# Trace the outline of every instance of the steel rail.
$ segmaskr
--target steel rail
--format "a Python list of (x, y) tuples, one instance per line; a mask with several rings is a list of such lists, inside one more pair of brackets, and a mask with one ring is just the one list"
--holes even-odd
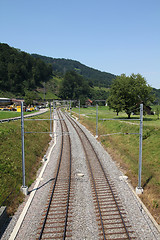
[[(88, 162), (92, 178), (93, 183), (96, 196), (98, 206), (99, 216), (100, 214), (100, 219), (102, 227), (102, 229), (104, 240), (106, 240), (106, 238), (105, 234), (103, 221), (100, 207), (99, 200), (97, 192), (96, 185), (92, 170), (90, 163), (88, 158), (86, 157)], [(80, 137), (79, 133), (77, 131), (77, 133), (79, 136)], [(86, 151), (84, 148), (85, 153), (86, 155)]]
[(63, 146), (63, 134), (62, 136), (61, 140), (62, 138), (61, 150), (60, 154), (58, 167), (56, 175), (54, 184), (50, 198), (50, 199), (47, 210), (44, 221), (42, 227), (39, 238), (39, 240), (43, 239), (42, 238), (43, 233), (47, 219), (49, 212), (49, 211), (51, 204), (53, 196), (55, 189), (55, 188), (57, 181), (58, 176), (61, 163), (62, 158)]
[[(100, 217), (100, 221), (101, 223), (102, 229), (104, 240), (106, 240), (105, 232), (103, 222), (101, 211), (98, 197), (96, 186), (92, 170), (90, 163), (87, 157), (86, 151), (83, 144), (82, 144), (84, 151), (86, 155), (87, 160), (89, 165), (90, 170), (93, 183), (96, 196), (97, 203), (98, 205), (98, 209)], [(72, 122), (69, 118), (68, 115), (65, 114), (68, 119), (76, 131), (80, 139), (81, 139), (80, 135), (76, 128), (74, 126)]]
[[(72, 119), (72, 120), (79, 129), (81, 129), (81, 130), (86, 138), (92, 149), (95, 154), (96, 157), (100, 165), (104, 175), (109, 187), (111, 192), (117, 208), (122, 221), (124, 227), (128, 238), (129, 240), (131, 239), (129, 235), (129, 233), (124, 220), (120, 209), (114, 193), (111, 185), (109, 181), (105, 171), (101, 162), (94, 148), (93, 149), (93, 145), (90, 142), (87, 136), (83, 130), (79, 127), (75, 120)], [(80, 138), (81, 140), (80, 134), (79, 136), (78, 132), (74, 126), (73, 123), (72, 124)], [(103, 233), (104, 239), (106, 239), (105, 236), (104, 231), (103, 229)], [(67, 113), (66, 116), (71, 119), (68, 115)], [(99, 201), (97, 202), (98, 204), (98, 209), (99, 207)], [(95, 181), (93, 181), (93, 182), (95, 186)], [(103, 228), (103, 224), (101, 222), (101, 224)], [(99, 208), (99, 212), (102, 212), (100, 210)], [(90, 174), (93, 176), (93, 173)], [(101, 217), (101, 213), (100, 214), (100, 219)], [(90, 167), (90, 162), (89, 165)], [(103, 223), (102, 219), (101, 220)], [(97, 193), (96, 194), (97, 196)]]
[(28, 121), (42, 121), (47, 120), (51, 121), (55, 120), (59, 121), (63, 121), (65, 119), (55, 119), (57, 118), (51, 119), (27, 119), (29, 118), (23, 120)]
[[(54, 184), (50, 198), (49, 203), (48, 205), (46, 214), (43, 223), (39, 237), (39, 240), (43, 239), (42, 238), (46, 223), (48, 215), (49, 215), (49, 211), (51, 206), (52, 201), (58, 179), (59, 174), (62, 161), (62, 157), (64, 146), (63, 131), (63, 127), (61, 122), (60, 121), (62, 132), (62, 141), (60, 154), (59, 158), (59, 162), (57, 171)], [(63, 240), (65, 240), (66, 236), (67, 226), (68, 219), (69, 203), (70, 196), (71, 180), (71, 170), (72, 162), (71, 153), (71, 149), (70, 136), (69, 138), (70, 151), (69, 168), (69, 176), (68, 187), (67, 200), (66, 209), (64, 225), (63, 236)], [(62, 115), (59, 112), (58, 111), (58, 116)], [(66, 129), (67, 127), (67, 126), (65, 122), (64, 123)]]
[[(68, 191), (67, 204), (66, 209), (65, 224), (64, 229), (63, 240), (65, 240), (66, 236), (67, 226), (68, 219), (69, 203), (70, 197), (71, 181), (71, 176), (72, 164), (71, 149), (71, 140), (69, 136), (70, 155), (69, 164), (69, 178)], [(67, 131), (68, 131), (67, 125), (65, 121), (64, 122), (64, 123), (66, 127)], [(62, 113), (61, 116), (62, 118)]]

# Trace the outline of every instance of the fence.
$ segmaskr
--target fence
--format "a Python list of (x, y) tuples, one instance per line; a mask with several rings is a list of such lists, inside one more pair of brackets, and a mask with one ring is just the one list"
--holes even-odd
[[(117, 119), (111, 118), (111, 119), (109, 118), (99, 119), (100, 120), (104, 121), (109, 120), (116, 121), (120, 120), (131, 121), (140, 121), (140, 124), (139, 133), (122, 133), (122, 132), (110, 134), (99, 135), (101, 136), (105, 136), (117, 134), (127, 134), (125, 135), (132, 134), (139, 134), (139, 164), (138, 181), (138, 185), (136, 189), (136, 193), (139, 194), (143, 193), (143, 188), (141, 186), (141, 180), (142, 164), (142, 147), (143, 131), (143, 104), (140, 104), (140, 119)], [(96, 137), (98, 137), (98, 110), (98, 106), (96, 103)]]

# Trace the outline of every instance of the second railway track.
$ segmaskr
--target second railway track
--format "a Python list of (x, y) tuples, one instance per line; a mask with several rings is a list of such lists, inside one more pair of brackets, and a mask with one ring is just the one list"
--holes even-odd
[(124, 239), (122, 240), (129, 239), (136, 239), (135, 235), (127, 219), (125, 210), (118, 197), (118, 195), (114, 186), (107, 175), (108, 175), (101, 162), (91, 143), (88, 138), (84, 132), (73, 119), (66, 115), (66, 116), (76, 131), (80, 139), (85, 153), (89, 171), (92, 187), (93, 197), (95, 205), (95, 209), (99, 228), (99, 235), (100, 239), (112, 239), (117, 240)]

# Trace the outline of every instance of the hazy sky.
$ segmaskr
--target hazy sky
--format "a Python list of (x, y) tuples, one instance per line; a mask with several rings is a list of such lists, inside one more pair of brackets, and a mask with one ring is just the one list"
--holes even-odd
[(148, 83), (153, 87), (160, 89), (160, 0), (26, 0), (0, 0), (0, 42), (9, 44), (11, 46), (22, 50), (29, 53), (35, 53), (56, 58), (66, 58), (76, 60), (90, 67), (103, 71), (109, 72), (118, 75), (124, 73), (127, 75), (140, 73), (145, 77)]

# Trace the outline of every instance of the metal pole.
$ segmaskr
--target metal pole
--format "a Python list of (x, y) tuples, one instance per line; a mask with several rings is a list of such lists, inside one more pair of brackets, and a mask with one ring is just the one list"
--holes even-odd
[(50, 104), (50, 134), (51, 136), (52, 128), (52, 116), (51, 105), (51, 101)]
[(71, 113), (71, 99), (70, 101), (70, 115)]
[(44, 102), (45, 100), (45, 81), (44, 83)]
[(98, 104), (96, 104), (96, 137), (98, 137)]
[(142, 145), (143, 129), (143, 104), (140, 104), (140, 129), (139, 144), (139, 169), (138, 184), (138, 188), (142, 189), (141, 188), (141, 180), (142, 164)]
[(53, 101), (53, 137), (54, 135), (54, 110), (55, 104), (53, 99)]
[(25, 160), (24, 145), (24, 123), (23, 108), (23, 103), (21, 100), (21, 132), (22, 146), (22, 179), (23, 177), (22, 184), (22, 188), (25, 187)]
[(80, 120), (80, 99), (79, 101), (79, 122)]

